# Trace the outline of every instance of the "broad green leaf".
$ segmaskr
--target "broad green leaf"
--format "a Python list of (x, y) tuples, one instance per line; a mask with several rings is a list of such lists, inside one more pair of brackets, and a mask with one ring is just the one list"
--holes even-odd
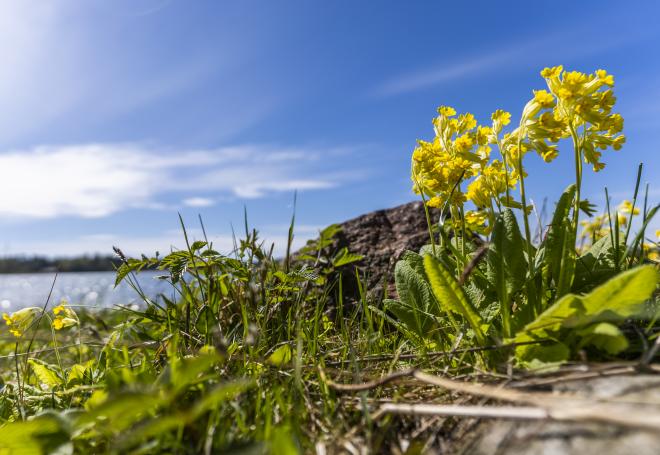
[(215, 364), (221, 360), (220, 356), (214, 352), (210, 352), (193, 358), (186, 358), (179, 360), (171, 360), (172, 371), (171, 378), (172, 385), (177, 393), (188, 388), (191, 385), (197, 382), (198, 377), (203, 373), (207, 371)]
[(122, 431), (151, 415), (153, 411), (163, 404), (165, 399), (160, 397), (155, 394), (136, 392), (124, 392), (116, 395), (112, 395), (78, 419), (77, 425), (82, 425), (94, 422), (99, 419), (106, 423), (102, 425), (97, 425), (97, 429), (104, 429), (109, 432), (117, 432)]
[(607, 322), (600, 322), (581, 329), (576, 333), (581, 337), (580, 347), (592, 345), (599, 349), (603, 350), (610, 354), (615, 355), (625, 350), (628, 346), (628, 341), (619, 328), (612, 324)]
[(64, 422), (54, 414), (49, 414), (36, 417), (33, 419), (21, 422), (10, 423), (0, 427), (0, 454), (5, 455), (34, 455), (55, 453), (69, 443), (70, 437), (67, 431)]
[(566, 189), (558, 201), (544, 245), (545, 248), (543, 278), (549, 288), (553, 282), (556, 290), (556, 299), (562, 296), (571, 290), (574, 273), (576, 256), (575, 251), (575, 231), (569, 214), (576, 194), (576, 187), (573, 183)]
[(46, 363), (38, 359), (28, 359), (28, 362), (37, 378), (40, 382), (52, 388), (63, 385), (63, 380), (58, 373), (55, 366)]
[(268, 357), (267, 362), (273, 365), (277, 366), (281, 366), (286, 364), (291, 361), (292, 356), (292, 352), (291, 348), (288, 344), (284, 344), (278, 348)]
[(537, 341), (542, 341), (545, 343), (519, 345), (515, 349), (516, 359), (519, 366), (531, 369), (547, 368), (554, 365), (558, 366), (569, 359), (571, 352), (568, 346), (561, 342), (546, 337), (538, 338), (532, 335), (524, 334), (516, 338), (517, 343)]
[(522, 333), (531, 333), (539, 331), (557, 331), (562, 328), (578, 328), (597, 322), (607, 321), (616, 322), (640, 314), (643, 308), (644, 302), (649, 299), (656, 288), (658, 281), (658, 272), (654, 266), (648, 265), (629, 270), (616, 276), (584, 296), (569, 294), (559, 300), (523, 329)]
[(196, 419), (205, 412), (216, 408), (222, 403), (235, 397), (246, 390), (255, 386), (255, 382), (247, 379), (241, 379), (230, 382), (221, 384), (204, 394), (201, 399), (196, 402), (190, 411), (188, 417), (192, 421)]
[(478, 341), (482, 345), (485, 341), (485, 337), (481, 329), (482, 323), (481, 318), (473, 306), (472, 306), (464, 292), (454, 277), (444, 267), (437, 259), (430, 255), (424, 256), (424, 267), (431, 286), (432, 291), (435, 296), (438, 303), (442, 310), (455, 313), (464, 317), (474, 331)]

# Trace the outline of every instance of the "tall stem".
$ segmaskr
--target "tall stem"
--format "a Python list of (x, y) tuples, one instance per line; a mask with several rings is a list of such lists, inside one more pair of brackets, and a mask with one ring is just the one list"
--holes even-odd
[(581, 192), (582, 172), (582, 160), (581, 151), (578, 134), (574, 127), (569, 124), (570, 133), (573, 141), (574, 149), (575, 166), (576, 192), (573, 219), (573, 227), (575, 235), (577, 239), (577, 233), (579, 217)]
[(532, 309), (534, 315), (540, 312), (539, 303), (542, 300), (538, 298), (537, 290), (534, 281), (534, 269), (533, 250), (531, 232), (527, 210), (525, 184), (523, 165), (523, 156), (521, 146), (521, 135), (518, 136), (518, 161), (517, 165), (520, 182), (520, 190), (526, 241), (527, 258), (529, 278), (526, 283), (528, 298), (528, 302)]

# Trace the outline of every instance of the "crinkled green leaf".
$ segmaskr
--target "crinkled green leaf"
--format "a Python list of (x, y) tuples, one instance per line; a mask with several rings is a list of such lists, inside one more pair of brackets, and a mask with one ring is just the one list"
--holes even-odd
[(52, 388), (63, 385), (63, 380), (57, 372), (56, 366), (48, 364), (36, 358), (28, 359), (28, 362), (38, 380), (42, 383)]

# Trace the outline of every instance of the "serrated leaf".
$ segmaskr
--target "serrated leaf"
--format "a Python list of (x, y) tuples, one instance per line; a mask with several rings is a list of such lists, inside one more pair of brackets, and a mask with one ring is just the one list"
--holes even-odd
[(482, 321), (480, 316), (472, 305), (456, 280), (451, 274), (437, 259), (430, 255), (424, 256), (424, 267), (433, 293), (442, 310), (446, 311), (450, 311), (464, 317), (470, 326), (474, 331), (478, 341), (482, 345), (485, 341), (485, 337), (481, 329)]
[(31, 367), (35, 375), (40, 382), (52, 388), (63, 385), (63, 380), (59, 375), (57, 371), (55, 366), (46, 363), (38, 359), (28, 359), (28, 363)]

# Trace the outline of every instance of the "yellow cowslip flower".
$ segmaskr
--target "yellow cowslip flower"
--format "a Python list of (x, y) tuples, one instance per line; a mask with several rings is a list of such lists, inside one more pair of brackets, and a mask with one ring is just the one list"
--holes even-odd
[(580, 235), (581, 238), (586, 238), (590, 239), (592, 243), (601, 238), (605, 236), (609, 233), (609, 229), (605, 227), (606, 219), (606, 215), (599, 215), (590, 220), (584, 220), (579, 223), (584, 227)]
[(18, 338), (22, 337), (25, 332), (32, 324), (36, 318), (41, 313), (41, 309), (36, 307), (29, 307), (17, 311), (11, 314), (3, 313), (3, 317), (8, 327), (11, 334)]
[(660, 229), (659, 229), (655, 231), (656, 238), (660, 239)]
[(59, 305), (53, 308), (53, 313), (55, 317), (52, 322), (52, 327), (56, 330), (60, 330), (63, 328), (69, 327), (78, 324), (78, 318), (75, 312), (68, 306), (66, 301), (62, 300)]
[(657, 245), (650, 243), (644, 242), (642, 245), (643, 252), (647, 259), (656, 262), (660, 262), (660, 252)]
[(541, 71), (541, 76), (545, 78), (554, 78), (559, 77), (559, 76), (563, 71), (563, 67), (564, 66), (561, 65), (550, 68), (546, 67), (545, 69)]
[(633, 206), (632, 202), (628, 200), (625, 200), (620, 204), (619, 209), (623, 213), (628, 214), (632, 214), (632, 216), (639, 215), (640, 211), (638, 207), (633, 207)]
[(487, 224), (488, 216), (486, 212), (482, 211), (467, 211), (464, 216), (464, 220), (466, 229), (472, 232), (478, 233), (484, 235), (490, 234), (492, 227)]
[(618, 212), (617, 213), (617, 218), (619, 226), (626, 226), (628, 222), (628, 219), (626, 215), (622, 213)]
[(493, 123), (492, 130), (496, 133), (501, 132), (502, 128), (510, 123), (511, 115), (510, 113), (500, 109), (497, 109), (491, 116)]
[(554, 104), (554, 97), (550, 93), (545, 90), (533, 90), (534, 98), (539, 104), (543, 108), (551, 108)]
[(491, 164), (483, 168), (480, 174), (469, 184), (467, 189), (466, 198), (471, 201), (479, 208), (486, 208), (490, 206), (493, 199), (499, 199), (501, 195), (505, 193), (507, 188), (507, 178), (510, 188), (514, 188), (517, 182), (516, 177), (511, 173), (507, 176), (503, 163), (498, 160), (494, 160)]
[(455, 115), (456, 115), (456, 111), (454, 108), (447, 106), (440, 106), (437, 110), (440, 115), (447, 117), (451, 117)]
[(464, 113), (452, 118), (456, 113), (455, 109), (442, 105), (438, 110), (439, 116), (433, 119), (435, 137), (429, 142), (420, 140), (412, 155), (412, 164), (411, 177), (413, 181), (413, 189), (417, 194), (422, 193), (429, 198), (427, 204), (434, 207), (441, 207), (448, 203), (459, 205), (465, 202), (465, 196), (461, 188), (461, 183), (475, 176), (488, 161), (490, 149), (487, 145), (491, 134), (490, 129), (483, 127), (477, 128), (477, 121), (471, 113)]
[(465, 153), (469, 151), (474, 145), (474, 141), (469, 134), (465, 134), (458, 137), (454, 142), (454, 146), (459, 153)]
[[(625, 136), (620, 134), (623, 129), (623, 118), (618, 114), (612, 112), (616, 99), (611, 88), (615, 79), (604, 70), (598, 70), (591, 75), (576, 71), (564, 71), (562, 66), (552, 68), (546, 68), (540, 73), (545, 79), (551, 95), (557, 99), (552, 109), (552, 116), (558, 124), (555, 128), (550, 128), (547, 121), (551, 118), (547, 112), (541, 112), (543, 108), (550, 107), (549, 100), (544, 94), (535, 94), (535, 98), (529, 102), (524, 111), (523, 120), (524, 132), (535, 145), (539, 145), (543, 141), (556, 142), (563, 137), (567, 137), (571, 131), (574, 137), (579, 130), (584, 135), (580, 140), (584, 161), (592, 165), (595, 172), (603, 169), (605, 165), (601, 161), (601, 151), (610, 148), (618, 151), (625, 141)], [(547, 153), (536, 151), (549, 161)], [(542, 108), (540, 102), (547, 99), (547, 104)], [(543, 123), (534, 120), (545, 116)]]
[(614, 85), (614, 78), (613, 76), (608, 74), (606, 70), (600, 69), (596, 71), (596, 74), (600, 81), (607, 85), (612, 86)]

